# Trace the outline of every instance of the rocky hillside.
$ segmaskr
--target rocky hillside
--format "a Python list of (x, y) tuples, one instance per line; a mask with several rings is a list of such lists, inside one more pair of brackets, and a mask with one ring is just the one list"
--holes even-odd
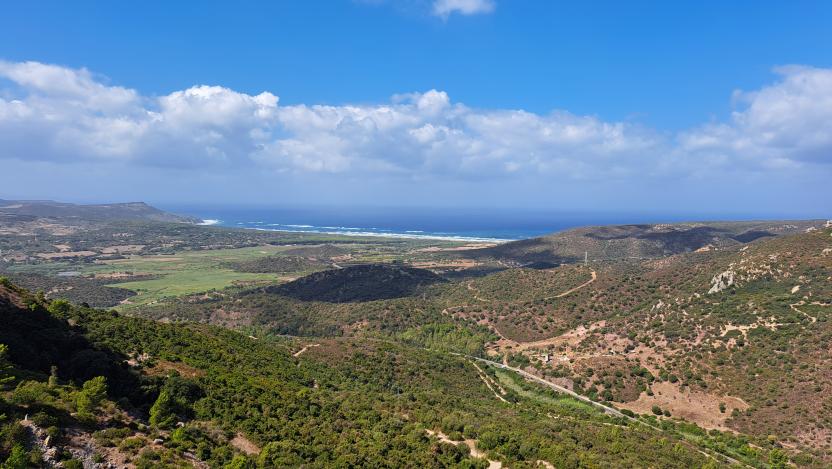
[[(803, 233), (759, 239), (755, 242), (675, 255), (659, 259), (608, 263), (590, 262), (589, 266), (563, 266), (548, 272), (517, 268), (497, 274), (508, 278), (495, 284), (496, 275), (473, 281), (455, 291), (456, 306), (446, 309), (452, 316), (490, 327), (501, 339), (489, 345), (490, 352), (544, 376), (557, 377), (564, 385), (595, 398), (617, 402), (622, 408), (684, 418), (708, 429), (731, 430), (778, 442), (784, 447), (805, 449), (828, 464), (832, 457), (832, 376), (828, 346), (832, 333), (832, 229), (824, 228)], [(570, 278), (566, 272), (584, 268), (583, 278)], [(597, 278), (591, 282), (584, 280), (590, 268)]]
[(808, 229), (823, 227), (824, 221), (731, 222), (702, 222), (694, 223), (626, 225), (587, 227), (569, 230), (542, 237), (508, 243), (481, 250), (468, 251), (466, 255), (478, 258), (493, 258), (518, 265), (543, 262), (558, 263), (569, 263), (583, 261), (586, 253), (590, 260), (643, 259), (656, 258), (699, 250), (718, 249), (750, 242), (764, 238), (802, 232)]

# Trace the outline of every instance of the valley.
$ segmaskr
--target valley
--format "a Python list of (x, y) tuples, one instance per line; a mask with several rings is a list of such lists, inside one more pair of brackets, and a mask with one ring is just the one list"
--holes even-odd
[[(345, 237), (204, 227), (185, 222), (86, 220), (84, 231), (4, 234), (2, 308), (7, 326), (1, 334), (16, 385), (3, 391), (11, 416), (41, 408), (49, 415), (62, 408), (59, 428), (78, 437), (60, 440), (69, 455), (81, 454), (76, 441), (87, 441), (96, 454), (135, 467), (242, 464), (327, 466), (361, 458), (359, 465), (421, 462), (434, 466), (511, 467), (603, 465), (613, 458), (637, 458), (641, 467), (648, 453), (660, 467), (721, 466), (777, 467), (784, 460), (801, 467), (825, 467), (832, 457), (832, 364), (827, 345), (832, 337), (832, 229), (823, 222), (773, 222), (705, 227), (689, 241), (690, 226), (618, 227), (555, 234), (552, 239), (589, 238), (585, 243), (556, 242), (544, 253), (535, 240), (484, 246), (449, 241)], [(70, 397), (95, 374), (107, 377), (112, 404), (96, 420), (81, 420)], [(61, 390), (30, 398), (16, 397), (22, 383), (48, 379), (49, 366), (57, 366)], [(180, 393), (172, 412), (186, 431), (152, 422), (162, 392)], [(69, 336), (31, 356), (26, 334), (51, 322), (40, 336)], [(85, 346), (103, 353), (94, 368), (78, 367)], [(565, 256), (593, 245), (609, 258)], [(534, 445), (524, 444), (512, 428), (530, 428)], [(50, 212), (47, 225), (60, 225), (62, 217)], [(40, 315), (19, 322), (25, 309)], [(102, 445), (104, 431), (117, 451)], [(77, 351), (59, 352), (72, 342)], [(139, 442), (157, 442), (139, 451)]]

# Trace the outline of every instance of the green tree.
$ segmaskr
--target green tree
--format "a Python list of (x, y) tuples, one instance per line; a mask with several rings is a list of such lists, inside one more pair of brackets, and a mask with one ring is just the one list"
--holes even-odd
[(788, 465), (788, 457), (782, 450), (774, 449), (769, 452), (769, 464), (771, 469), (785, 469)]
[(4, 469), (26, 469), (28, 466), (28, 456), (23, 446), (19, 444), (15, 444), (11, 451), (10, 455), (6, 460), (2, 467)]
[(78, 394), (76, 401), (76, 405), (79, 413), (86, 414), (90, 414), (99, 407), (104, 398), (106, 397), (107, 389), (106, 379), (102, 376), (98, 376), (87, 381), (83, 384), (82, 389)]
[(50, 369), (50, 375), (48, 380), (48, 384), (50, 388), (55, 388), (58, 384), (58, 376), (57, 374), (58, 370), (57, 366), (53, 365)]
[(172, 426), (176, 419), (176, 411), (175, 413), (176, 403), (169, 391), (163, 389), (154, 403), (150, 410), (150, 420), (151, 425), (161, 428), (166, 428)]
[(255, 465), (248, 457), (241, 455), (236, 455), (232, 460), (232, 461), (225, 465), (223, 469), (255, 469)]
[(58, 315), (65, 314), (71, 310), (71, 304), (67, 301), (62, 299), (58, 299), (51, 302), (47, 308), (50, 313), (54, 315)]
[(4, 344), (0, 344), (0, 388), (2, 388), (14, 379), (11, 373), (13, 367), (7, 358), (8, 351), (8, 347)]
[(303, 460), (297, 453), (296, 445), (290, 441), (285, 440), (277, 442), (270, 442), (263, 447), (258, 458), (258, 467), (264, 468), (277, 467), (285, 467), (298, 466), (302, 464)]

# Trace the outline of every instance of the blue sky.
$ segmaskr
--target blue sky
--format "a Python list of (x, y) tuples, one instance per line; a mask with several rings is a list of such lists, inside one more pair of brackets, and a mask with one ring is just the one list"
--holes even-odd
[[(165, 202), (335, 203), (429, 205), (492, 205), (623, 209), (635, 205), (651, 210), (695, 210), (716, 193), (732, 193), (710, 211), (773, 212), (821, 216), (826, 209), (823, 184), (832, 174), (832, 125), (823, 105), (832, 97), (832, 3), (823, 1), (574, 2), (511, 0), (345, 0), (273, 2), (16, 2), (3, 5), (0, 36), (0, 160), (19, 177), (0, 192), (0, 197), (50, 197), (73, 200), (138, 199)], [(60, 183), (68, 175), (83, 184)], [(36, 180), (51, 182), (39, 190)]]

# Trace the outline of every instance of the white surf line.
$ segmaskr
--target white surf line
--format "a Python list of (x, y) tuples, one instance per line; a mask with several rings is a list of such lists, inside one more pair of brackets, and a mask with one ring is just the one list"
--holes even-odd
[(348, 236), (355, 237), (371, 237), (401, 239), (438, 240), (465, 243), (478, 242), (500, 244), (518, 240), (512, 239), (477, 237), (453, 236), (430, 235), (428, 234), (423, 235), (408, 233), (397, 233), (391, 232), (387, 233), (371, 232), (349, 231), (300, 230), (290, 230), (273, 228), (253, 227), (237, 227), (237, 228), (286, 233), (293, 233)]

